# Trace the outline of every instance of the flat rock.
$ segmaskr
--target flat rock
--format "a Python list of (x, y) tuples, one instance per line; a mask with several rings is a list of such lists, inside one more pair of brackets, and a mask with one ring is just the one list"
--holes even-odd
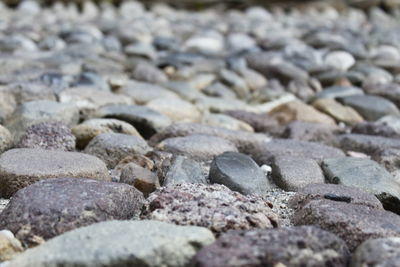
[(250, 132), (254, 132), (254, 129), (248, 124), (240, 120), (238, 120), (230, 116), (223, 114), (207, 114), (202, 117), (202, 118), (201, 122), (208, 125), (220, 127), (232, 130), (246, 131)]
[(316, 94), (315, 97), (317, 99), (328, 98), (335, 99), (333, 98), (345, 97), (353, 95), (364, 95), (364, 93), (362, 89), (357, 87), (349, 86), (330, 86), (332, 87), (328, 87), (321, 91)]
[(391, 149), (400, 149), (400, 140), (398, 139), (383, 137), (379, 136), (375, 136), (360, 134), (346, 134), (344, 135), (339, 135), (338, 140), (339, 144), (342, 149), (347, 150), (362, 152), (367, 154), (372, 155), (379, 153), (384, 150)]
[(13, 149), (3, 153), (0, 157), (0, 196), (9, 198), (17, 191), (42, 179), (63, 177), (82, 178), (91, 178), (101, 180), (111, 180), (105, 164), (99, 159), (93, 156), (81, 153), (73, 152), (56, 151), (37, 149)]
[(278, 157), (274, 157), (272, 166), (272, 177), (276, 185), (286, 191), (297, 191), (306, 186), (310, 184), (318, 183), (322, 184), (325, 183), (325, 178), (321, 169), (318, 163), (313, 159), (295, 157), (287, 156), (282, 156)]
[(164, 163), (164, 169), (165, 169), (163, 177), (163, 186), (171, 186), (183, 183), (196, 183), (207, 184), (207, 180), (205, 174), (204, 176), (202, 167), (200, 163), (192, 159), (183, 156), (177, 155), (171, 159), (168, 165)]
[(356, 125), (352, 128), (352, 133), (359, 134), (378, 136), (392, 138), (400, 138), (400, 134), (394, 129), (387, 124), (383, 122), (363, 122), (365, 123), (360, 123)]
[(171, 187), (161, 188), (150, 195), (148, 199), (149, 203), (142, 215), (143, 218), (168, 222), (183, 225), (194, 225), (206, 227), (218, 235), (229, 230), (236, 229), (269, 228), (273, 228), (278, 226), (278, 217), (271, 211), (270, 204), (259, 197), (255, 196), (244, 196), (239, 193), (231, 191), (223, 185), (181, 184)]
[(147, 144), (145, 140), (139, 137), (135, 136), (117, 133), (102, 133), (93, 138), (85, 148), (84, 153), (90, 154), (99, 158), (105, 162), (108, 168), (114, 168), (118, 164), (120, 160), (132, 154), (138, 154), (143, 155), (150, 151), (151, 149)]
[(350, 96), (339, 99), (343, 104), (349, 106), (353, 108), (367, 120), (371, 121), (375, 121), (387, 115), (394, 114), (399, 114), (398, 108), (390, 101), (384, 98), (378, 96), (362, 95), (354, 95)]
[(85, 148), (88, 143), (96, 136), (102, 133), (118, 133), (141, 137), (137, 130), (130, 124), (126, 122), (120, 120), (114, 119), (90, 119), (72, 128), (72, 132), (77, 140), (77, 147), (82, 149)]
[(352, 267), (375, 266), (396, 266), (400, 261), (400, 237), (388, 237), (386, 238), (381, 238), (369, 240), (360, 245), (355, 252), (352, 259), (351, 264)]
[(150, 108), (163, 114), (167, 116), (174, 122), (196, 122), (200, 120), (201, 114), (198, 109), (194, 105), (189, 102), (176, 98), (164, 99), (166, 98), (157, 98), (150, 101), (146, 104), (146, 107)]
[(215, 157), (211, 164), (209, 176), (208, 178), (211, 183), (222, 184), (233, 190), (245, 195), (253, 194), (264, 195), (271, 186), (266, 176), (259, 166), (249, 156), (235, 152), (226, 152)]
[(232, 142), (236, 146), (240, 152), (247, 154), (246, 152), (253, 149), (253, 146), (257, 145), (261, 142), (268, 141), (271, 139), (265, 135), (261, 134), (257, 134), (244, 131), (235, 131), (214, 126), (210, 126), (202, 124), (190, 123), (180, 123), (178, 124), (174, 124), (168, 127), (161, 132), (157, 134), (150, 139), (150, 144), (156, 144), (160, 142), (165, 139), (173, 137), (179, 137), (197, 134), (202, 135), (209, 135), (219, 137), (227, 140)]
[(20, 240), (26, 245), (37, 245), (36, 240), (40, 239), (46, 240), (70, 230), (102, 221), (109, 220), (127, 220), (139, 215), (141, 209), (144, 203), (143, 195), (139, 191), (128, 185), (88, 179), (64, 178), (54, 178), (40, 181), (21, 190), (16, 193), (6, 208), (0, 215), (0, 228), (11, 230), (16, 236)]
[(339, 266), (346, 267), (349, 261), (350, 254), (345, 242), (333, 234), (313, 226), (302, 226), (298, 227), (289, 227), (274, 229), (258, 229), (243, 231), (232, 231), (224, 234), (212, 244), (201, 249), (193, 259), (194, 266), (205, 267), (252, 266), (256, 267), (269, 266), (279, 266), (277, 265), (298, 267), (303, 266)]
[(258, 146), (254, 146), (252, 153), (252, 157), (259, 165), (266, 164), (272, 164), (274, 157), (283, 156), (292, 156), (296, 157), (313, 159), (320, 163), (324, 159), (329, 158), (340, 157), (344, 157), (345, 155), (341, 150), (334, 147), (324, 145), (313, 142), (302, 141), (286, 139), (273, 139), (272, 141), (263, 143)]
[(236, 146), (231, 142), (220, 137), (208, 135), (197, 135), (192, 135), (181, 137), (170, 138), (166, 139), (157, 145), (156, 148), (165, 151), (175, 154), (184, 155), (195, 159), (206, 160), (212, 160), (216, 156), (228, 151), (238, 152)]
[(346, 157), (344, 158), (325, 159), (322, 163), (322, 168), (326, 178), (330, 183), (356, 187), (366, 192), (374, 194), (382, 203), (385, 209), (398, 213), (400, 213), (399, 207), (400, 203), (400, 185), (395, 180), (392, 175), (376, 162), (365, 158), (354, 158)]
[(362, 243), (367, 240), (373, 238), (400, 236), (400, 216), (390, 212), (361, 205), (356, 205), (324, 199), (311, 201), (295, 212), (292, 221), (295, 225), (315, 225), (325, 230), (335, 234), (346, 242), (350, 250), (353, 251)]
[(178, 226), (156, 221), (110, 221), (96, 224), (71, 231), (55, 238), (42, 245), (27, 251), (10, 263), (11, 266), (30, 267), (41, 267), (45, 265), (49, 267), (59, 267), (67, 265), (78, 265), (83, 267), (102, 266), (116, 267), (121, 266), (139, 266), (156, 267), (161, 265), (177, 267), (186, 266), (199, 249), (213, 242), (214, 238), (211, 232), (205, 228), (192, 226)]
[(343, 122), (347, 124), (352, 125), (364, 121), (363, 117), (356, 111), (352, 108), (348, 106), (345, 106), (336, 101), (336, 100), (328, 98), (324, 98), (322, 99), (318, 99), (316, 100), (312, 103), (315, 108), (322, 112), (326, 113), (337, 121), (339, 122)]
[(324, 199), (328, 200), (335, 201), (357, 205), (362, 205), (378, 209), (383, 209), (381, 202), (373, 195), (355, 187), (351, 187), (342, 185), (332, 184), (311, 184), (304, 187), (297, 192), (289, 201), (289, 205), (295, 209), (301, 207), (309, 202), (313, 200)]
[(28, 128), (17, 145), (17, 147), (22, 148), (34, 148), (52, 150), (72, 151), (75, 150), (76, 142), (76, 138), (72, 133), (70, 128), (64, 124), (59, 122), (45, 122), (32, 125)]
[(96, 112), (96, 116), (102, 118), (112, 118), (117, 119), (128, 122), (134, 126), (144, 138), (148, 138), (165, 128), (171, 124), (171, 120), (167, 116), (160, 113), (152, 109), (143, 106), (133, 105), (107, 105), (102, 107)]

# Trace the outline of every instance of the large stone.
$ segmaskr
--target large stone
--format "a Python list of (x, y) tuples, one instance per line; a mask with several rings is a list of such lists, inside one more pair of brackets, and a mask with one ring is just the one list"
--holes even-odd
[(151, 221), (112, 221), (103, 222), (71, 231), (55, 238), (38, 247), (29, 250), (10, 263), (11, 266), (28, 267), (39, 267), (46, 266), (50, 267), (73, 266), (91, 267), (100, 266), (118, 267), (123, 266), (156, 267), (161, 266), (182, 267), (187, 266), (191, 259), (199, 249), (213, 242), (214, 238), (211, 232), (205, 228), (192, 226), (177, 226), (161, 222)]
[(359, 113), (352, 108), (348, 106), (345, 106), (336, 101), (336, 100), (328, 98), (323, 98), (325, 99), (317, 99), (317, 100), (313, 102), (313, 106), (317, 109), (327, 114), (336, 120), (351, 125), (362, 122), (364, 120)]
[(117, 119), (128, 122), (134, 126), (139, 132), (143, 137), (148, 138), (165, 128), (171, 124), (171, 120), (166, 116), (156, 111), (146, 107), (134, 105), (107, 105), (102, 107), (97, 111), (96, 116), (103, 118), (112, 118)]
[(217, 235), (232, 229), (271, 228), (278, 227), (278, 217), (272, 211), (268, 202), (264, 201), (261, 197), (253, 196), (244, 196), (239, 193), (231, 191), (226, 187), (222, 185), (217, 185), (189, 184), (188, 183), (159, 189), (150, 195), (148, 199), (149, 203), (142, 215), (143, 218), (168, 222), (183, 225), (194, 225), (207, 227)]
[(345, 105), (347, 105), (353, 108), (367, 120), (374, 121), (379, 119), (387, 115), (394, 114), (399, 114), (399, 110), (393, 103), (386, 99), (381, 97), (376, 96), (358, 95), (349, 96), (339, 99)]
[(134, 154), (138, 154), (143, 155), (150, 151), (151, 149), (147, 144), (145, 140), (139, 137), (135, 136), (116, 133), (102, 133), (93, 138), (90, 142), (86, 147), (84, 151), (86, 153), (95, 156), (99, 158), (105, 162), (108, 168), (114, 168), (119, 162), (119, 161), (128, 156)]
[(324, 159), (322, 166), (326, 179), (331, 183), (355, 187), (367, 192), (375, 195), (382, 203), (385, 208), (396, 213), (400, 213), (400, 184), (396, 182), (392, 175), (376, 162), (365, 158), (354, 158), (347, 157), (343, 158)]
[(212, 183), (222, 184), (234, 191), (240, 192), (245, 195), (254, 194), (265, 195), (267, 190), (271, 188), (268, 180), (261, 168), (248, 156), (240, 153), (232, 152), (226, 152), (215, 157), (211, 164), (209, 176), (209, 181)]
[(52, 150), (56, 150), (71, 151), (75, 150), (76, 138), (72, 133), (69, 127), (62, 123), (58, 122), (45, 122), (41, 123), (35, 124), (29, 127), (17, 145), (17, 147), (22, 148), (38, 148)]
[(102, 221), (109, 220), (127, 220), (139, 215), (141, 209), (144, 203), (143, 195), (139, 191), (128, 185), (88, 179), (62, 178), (54, 178), (40, 181), (21, 190), (16, 193), (6, 208), (0, 215), (0, 228), (5, 228), (11, 230), (16, 236), (20, 240), (26, 245), (36, 245), (38, 240), (46, 240), (70, 230)]
[(296, 225), (316, 225), (323, 229), (333, 233), (345, 240), (350, 250), (353, 251), (363, 242), (369, 239), (374, 238), (396, 236), (400, 236), (400, 216), (384, 210), (377, 209), (362, 205), (356, 205), (345, 203), (341, 201), (335, 201), (324, 199), (311, 201), (297, 210), (292, 218), (292, 222)]
[(0, 157), (0, 196), (9, 198), (17, 191), (42, 179), (63, 177), (82, 178), (91, 178), (101, 180), (111, 180), (105, 164), (99, 159), (95, 157), (81, 153), (73, 152), (56, 151), (37, 149), (13, 149), (3, 153)]
[(270, 140), (270, 138), (265, 135), (261, 134), (256, 134), (244, 131), (235, 131), (218, 127), (205, 125), (201, 124), (191, 123), (181, 123), (177, 124), (173, 124), (151, 138), (150, 144), (156, 144), (167, 138), (176, 137), (186, 136), (195, 134), (216, 136), (231, 141), (237, 147), (240, 152), (247, 154), (246, 152), (253, 149), (253, 146), (257, 145), (261, 142)]
[(351, 263), (351, 267), (357, 267), (372, 266), (376, 267), (381, 266), (387, 266), (385, 267), (396, 266), (400, 261), (400, 237), (388, 237), (386, 238), (381, 238), (368, 240), (358, 247), (353, 256)]
[(293, 267), (310, 266), (339, 266), (346, 267), (349, 261), (350, 254), (345, 242), (333, 234), (313, 226), (303, 226), (299, 227), (289, 227), (285, 228), (241, 231), (232, 231), (223, 235), (215, 242), (199, 251), (193, 260), (195, 266), (202, 267), (255, 266), (253, 267), (272, 266), (289, 266)]
[(306, 186), (310, 184), (319, 183), (325, 183), (325, 178), (319, 165), (315, 160), (311, 159), (295, 157), (287, 156), (277, 157), (273, 158), (272, 171), (272, 176), (274, 181), (278, 186), (286, 191), (297, 191)]
[(305, 205), (310, 201), (314, 200), (323, 199), (342, 202), (357, 205), (362, 205), (378, 209), (383, 209), (381, 202), (372, 194), (366, 192), (357, 188), (342, 185), (332, 184), (311, 184), (301, 189), (289, 200), (289, 204), (292, 208), (296, 209)]
[(269, 142), (265, 142), (260, 145), (254, 147), (252, 151), (251, 151), (253, 159), (260, 165), (265, 164), (272, 164), (274, 157), (283, 156), (292, 156), (296, 157), (313, 159), (317, 161), (318, 163), (327, 158), (344, 157), (345, 155), (342, 151), (336, 148), (329, 146), (312, 142), (284, 139), (274, 139)]
[(141, 136), (134, 127), (130, 124), (126, 122), (120, 120), (114, 119), (90, 119), (72, 128), (72, 132), (77, 140), (77, 147), (83, 149), (93, 138), (102, 133), (118, 133), (141, 137)]
[(158, 144), (156, 148), (165, 151), (175, 154), (184, 155), (195, 159), (206, 160), (212, 160), (216, 156), (228, 151), (238, 152), (236, 146), (231, 142), (220, 137), (208, 135), (188, 135), (190, 136), (181, 137), (169, 138), (165, 140)]
[(325, 114), (320, 112), (313, 107), (299, 101), (293, 101), (288, 103), (281, 105), (273, 109), (269, 114), (278, 120), (282, 124), (287, 124), (293, 121), (301, 121), (315, 123), (323, 123), (328, 124), (335, 125), (335, 121), (330, 117)]

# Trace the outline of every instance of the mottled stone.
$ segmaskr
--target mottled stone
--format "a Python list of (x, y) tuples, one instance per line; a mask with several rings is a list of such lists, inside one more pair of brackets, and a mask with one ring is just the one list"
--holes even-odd
[(170, 187), (162, 188), (152, 193), (148, 199), (149, 204), (142, 215), (143, 218), (168, 222), (180, 225), (193, 225), (202, 226), (208, 228), (217, 235), (232, 229), (271, 228), (278, 226), (278, 217), (271, 211), (270, 204), (259, 197), (253, 196), (244, 196), (239, 193), (231, 191), (226, 187), (222, 185), (183, 184)]
[(8, 230), (1, 230), (0, 233), (0, 264), (2, 262), (11, 260), (17, 256), (22, 252), (23, 252), (23, 248), (21, 242), (17, 239), (14, 237), (13, 233)]
[(381, 238), (368, 240), (359, 246), (352, 257), (351, 264), (352, 267), (375, 266), (383, 266), (387, 267), (392, 266), (396, 266), (400, 261), (400, 237), (388, 237), (386, 238)]
[(146, 197), (160, 186), (159, 180), (156, 174), (145, 168), (138, 165), (134, 163), (127, 163), (122, 170), (120, 178), (120, 182), (128, 184), (133, 186), (143, 193), (145, 197)]
[(184, 183), (196, 183), (207, 184), (207, 180), (205, 174), (204, 176), (202, 167), (200, 163), (192, 159), (177, 155), (171, 159), (168, 163), (163, 163), (164, 174), (162, 177), (163, 182), (163, 186), (171, 186)]
[(63, 178), (57, 178), (43, 180), (29, 186), (17, 192), (12, 199), (6, 208), (0, 215), (0, 228), (5, 228), (11, 230), (19, 240), (23, 241), (25, 245), (36, 245), (35, 240), (40, 239), (46, 240), (70, 230), (102, 221), (109, 220), (126, 220), (138, 216), (143, 205), (144, 199), (141, 193), (132, 187), (127, 185), (89, 179)]

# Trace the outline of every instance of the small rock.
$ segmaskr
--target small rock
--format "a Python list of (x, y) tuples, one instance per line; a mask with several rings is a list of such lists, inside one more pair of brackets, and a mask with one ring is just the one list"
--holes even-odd
[(113, 168), (124, 158), (132, 154), (139, 154), (144, 155), (152, 149), (147, 145), (146, 141), (139, 137), (130, 135), (115, 133), (102, 133), (93, 138), (90, 142), (86, 147), (84, 151), (86, 153), (95, 156), (99, 158), (105, 162), (108, 168)]
[(44, 123), (35, 124), (29, 127), (26, 132), (17, 145), (17, 147), (22, 148), (38, 148), (50, 150), (56, 150), (71, 151), (75, 150), (75, 143), (76, 138), (72, 133), (69, 127), (62, 123), (58, 122), (42, 122)]
[(156, 98), (156, 99), (149, 101), (146, 106), (169, 117), (173, 122), (196, 122), (200, 120), (201, 114), (197, 108), (192, 104), (186, 101), (176, 98), (165, 99), (161, 98)]
[(391, 138), (400, 138), (400, 134), (395, 131), (395, 129), (391, 128), (391, 127), (384, 123), (378, 122), (363, 122), (365, 123), (360, 123), (356, 125), (352, 128), (352, 133), (359, 134), (370, 135), (386, 137)]
[[(213, 242), (214, 238), (211, 232), (205, 228), (192, 226), (180, 226), (154, 221), (110, 221), (96, 224), (71, 231), (52, 239), (44, 244), (29, 250), (10, 263), (11, 266), (30, 267), (73, 265), (78, 264), (85, 267), (94, 266), (124, 266), (122, 265), (156, 267), (164, 264), (168, 266), (186, 266), (199, 249)], [(82, 244), (82, 240), (86, 240), (83, 246), (77, 247), (77, 244)]]
[(42, 179), (63, 177), (80, 178), (91, 178), (101, 180), (111, 180), (105, 164), (99, 159), (95, 157), (81, 153), (35, 149), (12, 149), (0, 155), (0, 196), (9, 198), (17, 191)]
[(220, 185), (182, 184), (171, 187), (162, 188), (152, 193), (148, 199), (149, 203), (142, 215), (144, 218), (169, 222), (181, 225), (193, 225), (206, 227), (218, 235), (229, 230), (234, 229), (273, 228), (278, 226), (278, 218), (270, 209), (269, 203), (256, 196), (244, 196), (239, 193), (230, 191), (227, 187)]
[(196, 183), (207, 184), (206, 176), (203, 173), (202, 166), (196, 161), (192, 159), (177, 155), (172, 158), (170, 162), (169, 166), (165, 166), (167, 169), (163, 178), (164, 182), (163, 181), (163, 186), (173, 186), (178, 184), (187, 183)]
[(374, 136), (361, 134), (346, 134), (338, 136), (338, 140), (340, 147), (344, 150), (348, 150), (361, 152), (365, 153), (369, 155), (374, 155), (378, 154), (387, 149), (400, 149), (400, 140), (396, 138), (390, 138), (378, 136)]
[(356, 111), (352, 108), (341, 104), (333, 99), (326, 98), (324, 99), (319, 99), (313, 102), (313, 106), (317, 109), (327, 114), (336, 120), (340, 122), (343, 122), (350, 125), (353, 125), (361, 122), (364, 121), (363, 117)]
[(355, 63), (356, 62), (354, 58), (350, 53), (343, 51), (336, 51), (329, 53), (325, 58), (325, 64), (330, 67), (341, 71), (346, 71), (352, 67)]
[(12, 135), (11, 134), (7, 128), (1, 125), (0, 126), (0, 154), (12, 147), (13, 141)]
[(64, 178), (58, 178), (54, 179), (48, 179), (40, 181), (21, 190), (15, 194), (7, 207), (0, 215), (0, 228), (10, 229), (26, 245), (37, 245), (35, 241), (38, 238), (46, 240), (70, 230), (105, 220), (126, 220), (138, 215), (144, 203), (144, 199), (141, 193), (128, 185), (88, 179)]
[(259, 229), (243, 231), (232, 231), (222, 235), (217, 241), (201, 249), (193, 259), (194, 266), (205, 267), (252, 266), (256, 267), (267, 266), (291, 266), (295, 267), (306, 266), (340, 266), (344, 267), (348, 265), (350, 254), (345, 242), (333, 234), (313, 226), (303, 226), (299, 227), (289, 227), (274, 229)]
[(351, 264), (352, 267), (375, 266), (396, 266), (400, 260), (400, 237), (388, 237), (386, 238), (381, 238), (368, 240), (359, 246), (355, 252), (352, 259)]
[(140, 62), (134, 67), (132, 75), (135, 79), (139, 81), (146, 82), (154, 84), (163, 84), (167, 82), (168, 78), (165, 73), (160, 70), (151, 64), (149, 63), (144, 62)]
[(0, 263), (2, 262), (11, 260), (20, 254), (24, 250), (22, 246), (20, 241), (14, 237), (14, 234), (8, 230), (4, 230), (0, 231)]
[(138, 165), (134, 163), (128, 163), (123, 169), (121, 173), (120, 182), (128, 184), (133, 186), (141, 192), (142, 192), (146, 198), (150, 193), (151, 193), (161, 186), (160, 185), (157, 175), (149, 170)]
[(204, 115), (202, 119), (202, 123), (209, 125), (214, 126), (225, 128), (231, 130), (239, 130), (243, 131), (254, 132), (254, 130), (251, 126), (244, 122), (236, 119), (227, 115), (221, 114), (206, 114), (208, 115)]
[(357, 87), (351, 86), (332, 86), (326, 88), (320, 92), (318, 92), (315, 96), (316, 99), (327, 99), (325, 98), (332, 99), (349, 96), (356, 95), (363, 95), (364, 93), (362, 89)]
[(223, 184), (232, 190), (247, 195), (252, 194), (265, 195), (266, 192), (271, 186), (269, 182), (261, 169), (249, 156), (234, 152), (226, 152), (221, 155), (216, 156), (212, 162), (210, 168), (209, 179), (211, 183)]

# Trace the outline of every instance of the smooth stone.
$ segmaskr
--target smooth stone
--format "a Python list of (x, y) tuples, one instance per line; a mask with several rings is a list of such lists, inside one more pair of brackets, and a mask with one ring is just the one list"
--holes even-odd
[(356, 62), (354, 57), (349, 53), (345, 51), (335, 51), (327, 54), (324, 60), (324, 63), (328, 66), (335, 69), (342, 71), (346, 71), (352, 67)]
[(201, 97), (203, 95), (197, 89), (193, 87), (190, 83), (182, 81), (169, 81), (162, 86), (164, 86), (170, 91), (178, 95), (184, 100), (192, 102), (196, 99)]
[(8, 230), (1, 230), (0, 233), (0, 266), (2, 262), (13, 260), (12, 259), (14, 258), (24, 251), (24, 250), (21, 243), (18, 239), (16, 239), (13, 233)]
[(9, 150), (0, 156), (0, 196), (9, 198), (20, 189), (44, 179), (61, 177), (82, 178), (82, 177), (108, 181), (111, 179), (105, 164), (98, 158), (82, 153), (46, 150), (38, 149), (28, 149), (22, 148)]
[(51, 150), (74, 151), (76, 144), (76, 138), (72, 133), (70, 128), (64, 124), (59, 122), (45, 122), (41, 123), (35, 124), (29, 127), (17, 145), (18, 148), (34, 148)]
[(207, 180), (205, 174), (204, 176), (202, 167), (200, 163), (192, 159), (177, 155), (177, 156), (173, 157), (168, 165), (164, 164), (165, 168), (167, 168), (163, 177), (164, 183), (163, 181), (163, 186), (167, 186), (166, 187), (184, 183), (194, 183), (207, 184)]
[(240, 70), (239, 73), (243, 78), (250, 89), (251, 91), (255, 91), (267, 86), (268, 82), (266, 78), (261, 74), (251, 69), (242, 69), (244, 70)]
[(231, 130), (236, 130), (243, 131), (254, 132), (254, 130), (250, 125), (245, 122), (236, 119), (230, 116), (222, 114), (205, 114), (207, 115), (203, 115), (201, 122), (208, 125), (215, 126), (225, 128)]
[(400, 134), (394, 129), (385, 123), (381, 122), (363, 122), (365, 123), (360, 123), (354, 126), (351, 131), (354, 134), (361, 134), (368, 135), (385, 137), (390, 138), (400, 138)]
[(334, 147), (312, 142), (294, 140), (286, 139), (273, 139), (272, 141), (263, 143), (257, 146), (254, 146), (252, 152), (252, 157), (259, 165), (268, 164), (266, 165), (272, 164), (274, 157), (282, 156), (280, 157), (290, 156), (297, 157), (305, 159), (314, 159), (319, 163), (323, 160), (329, 158), (341, 157), (345, 157), (345, 154), (341, 150)]
[(194, 265), (201, 267), (255, 266), (253, 267), (270, 266), (291, 266), (295, 267), (308, 266), (339, 266), (346, 267), (349, 261), (350, 255), (348, 248), (344, 241), (333, 234), (313, 226), (302, 226), (298, 227), (287, 227), (275, 229), (258, 229), (243, 231), (232, 231), (224, 234), (213, 243), (200, 250), (193, 259)]
[(0, 154), (12, 147), (13, 143), (13, 138), (9, 130), (5, 127), (1, 125), (0, 126)]
[(325, 178), (323, 173), (319, 165), (315, 160), (311, 159), (294, 157), (286, 156), (280, 157), (274, 157), (272, 167), (272, 177), (276, 185), (278, 185), (282, 189), (286, 191), (297, 191), (308, 185), (317, 183), (321, 184), (325, 183)]
[(45, 100), (52, 101), (56, 101), (56, 96), (52, 88), (38, 83), (27, 82), (23, 83), (10, 84), (6, 87), (8, 92), (13, 95), (18, 104), (21, 104), (26, 102), (35, 101)]
[(67, 265), (78, 265), (83, 267), (104, 266), (114, 267), (127, 265), (132, 266), (139, 266), (156, 267), (161, 265), (177, 267), (187, 266), (198, 250), (214, 241), (212, 233), (205, 228), (192, 226), (177, 226), (166, 223), (154, 221), (110, 221), (96, 224), (71, 231), (55, 238), (42, 245), (27, 251), (10, 263), (11, 266), (28, 267), (41, 267), (45, 265), (49, 267), (59, 267)]
[(236, 109), (246, 109), (247, 105), (246, 104), (243, 100), (235, 99), (223, 99), (218, 97), (202, 96), (198, 98), (197, 98), (194, 103), (203, 113), (222, 113), (229, 110)]
[(394, 114), (398, 114), (400, 113), (397, 107), (393, 103), (386, 99), (378, 96), (354, 95), (355, 96), (350, 96), (339, 99), (345, 105), (347, 105), (353, 108), (367, 120), (371, 121), (375, 121), (387, 115)]
[(349, 106), (345, 106), (336, 101), (337, 100), (326, 98), (322, 98), (324, 99), (319, 99), (315, 100), (312, 104), (316, 109), (330, 116), (339, 122), (343, 122), (350, 125), (353, 125), (364, 121), (363, 117), (355, 110)]
[(136, 129), (130, 124), (126, 122), (120, 120), (114, 119), (91, 119), (85, 121), (82, 123), (73, 127), (72, 132), (76, 139), (77, 147), (81, 149), (85, 148), (90, 141), (95, 137), (100, 134), (105, 133), (118, 133), (135, 136), (142, 138)]
[(194, 105), (189, 102), (176, 98), (165, 99), (163, 98), (157, 98), (148, 102), (145, 106), (167, 116), (174, 122), (196, 122), (200, 120), (201, 114), (195, 105)]
[(215, 32), (211, 32), (208, 34), (193, 36), (187, 40), (184, 44), (184, 48), (188, 51), (194, 52), (198, 52), (207, 55), (214, 55), (223, 52), (224, 46), (224, 41), (222, 36)]
[(397, 183), (392, 175), (376, 162), (365, 158), (356, 158), (344, 157), (346, 158), (326, 159), (322, 162), (322, 168), (326, 178), (330, 183), (337, 184), (341, 184), (346, 186), (350, 186), (358, 188), (366, 192), (374, 194), (382, 203), (385, 209), (398, 213), (400, 213), (399, 204), (400, 206), (400, 184)]
[(381, 136), (375, 136), (360, 134), (345, 134), (339, 136), (339, 145), (343, 150), (347, 150), (361, 152), (371, 155), (379, 154), (382, 151), (388, 149), (400, 149), (400, 139), (383, 137)]
[(144, 199), (141, 193), (132, 187), (127, 185), (89, 179), (63, 178), (54, 178), (40, 181), (22, 189), (15, 194), (6, 208), (0, 215), (1, 220), (0, 224), (0, 228), (5, 228), (11, 230), (16, 236), (20, 240), (27, 246), (32, 246), (37, 245), (37, 240), (47, 240), (70, 230), (102, 221), (109, 220), (127, 220), (139, 215), (142, 207), (144, 203)]
[(231, 230), (261, 228), (261, 229), (278, 227), (278, 216), (270, 209), (270, 203), (255, 195), (245, 196), (230, 190), (225, 186), (216, 184), (212, 185), (194, 184), (184, 183), (177, 186), (161, 188), (150, 195), (148, 199), (149, 203), (142, 214), (143, 219), (157, 220), (182, 225), (193, 225), (205, 227), (211, 230), (217, 236), (224, 232)]
[(219, 97), (225, 99), (234, 99), (236, 98), (236, 94), (227, 86), (219, 82), (217, 82), (203, 89), (202, 91), (205, 95), (213, 97)]
[(245, 81), (245, 80), (238, 75), (234, 72), (226, 69), (222, 69), (219, 74), (222, 81), (227, 84), (228, 87), (232, 89), (239, 98), (244, 98), (249, 94), (250, 90)]
[(386, 238), (380, 238), (368, 240), (359, 246), (353, 255), (351, 262), (351, 266), (354, 267), (372, 266), (376, 267), (381, 266), (396, 266), (400, 260), (400, 237), (388, 237)]
[(381, 202), (373, 195), (355, 187), (346, 186), (337, 184), (309, 184), (301, 189), (289, 200), (289, 204), (292, 208), (296, 209), (300, 208), (308, 203), (309, 201), (322, 199), (352, 204), (355, 205), (362, 205), (373, 208), (378, 209), (383, 209)]
[(164, 140), (156, 146), (156, 148), (165, 151), (175, 154), (184, 155), (195, 159), (206, 160), (212, 160), (216, 156), (228, 151), (238, 152), (236, 146), (230, 141), (216, 136), (195, 134), (182, 137), (178, 137), (170, 138)]
[(382, 97), (387, 99), (391, 101), (398, 106), (399, 106), (400, 102), (400, 86), (396, 83), (382, 84), (378, 84), (374, 83), (372, 84), (368, 84), (364, 85), (364, 90), (369, 94)]
[(335, 121), (330, 117), (325, 114), (320, 112), (313, 107), (306, 104), (300, 101), (294, 101), (292, 102), (286, 103), (277, 107), (272, 110), (269, 114), (277, 120), (281, 124), (287, 124), (293, 121), (301, 121), (315, 123), (321, 123), (333, 125), (336, 125)]
[(160, 187), (159, 179), (158, 179), (157, 175), (149, 170), (134, 163), (128, 163), (122, 170), (120, 178), (120, 182), (134, 186), (137, 189), (146, 197), (155, 190)]
[(253, 146), (257, 145), (261, 142), (268, 141), (271, 139), (265, 135), (261, 134), (256, 134), (243, 131), (237, 131), (229, 130), (224, 128), (193, 123), (180, 123), (178, 124), (173, 124), (151, 138), (149, 144), (156, 144), (168, 138), (185, 136), (192, 135), (209, 135), (219, 137), (227, 140), (233, 143), (238, 149), (241, 153), (247, 154), (248, 151), (253, 149)]
[(148, 138), (165, 128), (171, 124), (171, 120), (166, 116), (152, 109), (146, 107), (134, 105), (107, 105), (102, 107), (97, 111), (96, 116), (102, 118), (110, 118), (117, 119), (128, 122), (135, 127), (138, 131), (144, 138)]
[(212, 161), (208, 178), (211, 183), (222, 184), (233, 190), (245, 195), (253, 194), (264, 195), (271, 186), (267, 178), (259, 166), (255, 163), (251, 157), (240, 153), (232, 152), (226, 152), (215, 157)]
[(108, 168), (114, 168), (119, 162), (119, 161), (128, 156), (133, 154), (137, 154), (144, 155), (152, 149), (148, 145), (145, 140), (139, 137), (135, 136), (117, 133), (102, 133), (93, 138), (85, 148), (84, 153), (90, 154), (99, 158), (105, 162)]
[(373, 238), (400, 236), (400, 217), (394, 213), (361, 205), (356, 205), (340, 202), (323, 199), (319, 200), (314, 200), (309, 202), (295, 212), (292, 221), (295, 225), (314, 225), (335, 234), (346, 242), (350, 250), (353, 251), (362, 243), (367, 240)]
[(146, 82), (154, 84), (163, 84), (167, 82), (168, 78), (166, 74), (155, 66), (149, 63), (143, 62), (139, 62), (134, 68), (132, 74), (133, 78), (139, 81)]
[(5, 126), (15, 135), (13, 139), (18, 140), (25, 131), (30, 126), (41, 122), (45, 122), (58, 121), (70, 126), (77, 124), (79, 120), (79, 111), (77, 107), (73, 105), (67, 104), (44, 100), (35, 101), (27, 102), (19, 106), (17, 109), (6, 123)]
[(315, 97), (316, 99), (335, 98), (345, 97), (355, 95), (364, 95), (364, 93), (362, 89), (357, 87), (349, 86), (332, 86), (327, 88), (326, 88), (316, 94)]

